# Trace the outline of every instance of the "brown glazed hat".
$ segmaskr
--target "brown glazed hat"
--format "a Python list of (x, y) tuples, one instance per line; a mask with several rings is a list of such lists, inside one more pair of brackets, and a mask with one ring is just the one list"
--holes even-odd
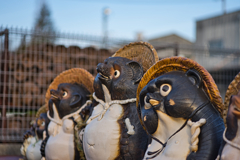
[(230, 100), (231, 96), (233, 95), (237, 95), (239, 90), (240, 90), (240, 71), (235, 77), (231, 83), (229, 85), (225, 95), (224, 104), (224, 111), (223, 113), (224, 121), (225, 123), (227, 113)]
[(47, 113), (47, 105), (45, 104), (39, 108), (36, 114), (36, 118), (39, 118), (41, 113)]
[(208, 95), (212, 104), (220, 113), (222, 117), (222, 112), (224, 108), (224, 105), (223, 105), (221, 96), (216, 84), (212, 77), (207, 70), (196, 62), (190, 59), (182, 57), (172, 57), (170, 58), (166, 58), (159, 61), (149, 69), (147, 71), (144, 75), (139, 84), (137, 91), (137, 101), (136, 103), (138, 108), (139, 96), (140, 92), (148, 83), (148, 82), (157, 77), (165, 73), (172, 71), (176, 71), (176, 70), (185, 72), (189, 69), (194, 69), (198, 71), (203, 79), (203, 87), (205, 91)]
[(142, 65), (144, 73), (154, 64), (158, 61), (158, 56), (156, 51), (152, 45), (146, 42), (135, 42), (124, 46), (124, 47), (115, 52), (115, 54), (111, 56), (114, 57), (122, 57), (127, 58), (131, 60), (136, 61)]
[(56, 90), (57, 89), (59, 84), (64, 83), (76, 83), (82, 85), (91, 93), (95, 92), (94, 91), (93, 86), (94, 77), (89, 72), (84, 69), (80, 68), (74, 68), (64, 71), (57, 76), (49, 86), (47, 92), (46, 91), (45, 101), (45, 105), (46, 103), (48, 108), (48, 102), (51, 96), (50, 91), (52, 89)]

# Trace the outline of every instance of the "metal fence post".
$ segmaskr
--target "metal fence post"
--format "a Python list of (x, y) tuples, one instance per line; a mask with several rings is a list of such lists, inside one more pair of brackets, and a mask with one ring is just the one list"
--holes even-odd
[(4, 71), (3, 76), (3, 102), (1, 115), (2, 119), (2, 128), (4, 133), (4, 127), (5, 129), (7, 125), (6, 122), (6, 111), (7, 96), (6, 98), (7, 92), (7, 83), (8, 75), (7, 77), (8, 66), (9, 52), (8, 54), (9, 46), (9, 31), (10, 30), (6, 29), (4, 31), (5, 38), (4, 36), (4, 52), (3, 61), (4, 65), (3, 70)]

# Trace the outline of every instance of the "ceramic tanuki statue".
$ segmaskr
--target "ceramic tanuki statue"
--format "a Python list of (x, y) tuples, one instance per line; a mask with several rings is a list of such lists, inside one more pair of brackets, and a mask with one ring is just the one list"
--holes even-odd
[(47, 113), (50, 120), (48, 131), (49, 137), (45, 138), (48, 139), (42, 145), (42, 155), (48, 160), (74, 160), (85, 159), (78, 135), (80, 130), (84, 126), (85, 121), (88, 117), (81, 112), (82, 110), (91, 105), (90, 96), (93, 91), (93, 82), (94, 78), (90, 73), (83, 69), (78, 68), (74, 68), (63, 72), (55, 78), (49, 87), (46, 94), (46, 102), (48, 103), (49, 109)]
[(120, 159), (133, 160), (142, 159), (148, 144), (148, 137), (141, 125), (137, 114), (136, 105), (136, 90), (144, 72), (153, 64), (157, 61), (157, 55), (155, 50), (149, 43), (137, 42), (135, 43), (131, 43), (116, 52), (112, 57), (108, 58), (102, 63), (98, 64), (97, 69), (98, 73), (94, 81), (94, 92), (93, 97), (99, 104), (95, 106), (92, 114), (87, 123), (84, 133), (83, 143), (86, 159), (91, 160), (109, 160)]
[(223, 140), (224, 140), (220, 150), (219, 149), (220, 155), (217, 159), (226, 160), (239, 160), (240, 158), (240, 72), (230, 84), (226, 93), (225, 98), (224, 106), (229, 108), (228, 109), (226, 120), (227, 127), (223, 134)]
[(44, 137), (44, 132), (47, 126), (48, 126), (49, 120), (47, 117), (46, 111), (45, 108), (47, 106), (43, 105), (38, 111), (36, 115), (36, 119), (31, 129), (32, 130), (27, 131), (25, 135), (24, 136), (24, 142), (22, 148), (21, 146), (21, 151), (24, 156), (25, 156), (27, 160), (41, 160), (41, 156), (42, 158), (40, 151), (41, 144)]
[(137, 92), (138, 97), (137, 101), (138, 113), (144, 128), (151, 135), (152, 141), (147, 150), (144, 159), (177, 160), (214, 160), (217, 156), (222, 137), (224, 126), (223, 120), (221, 116), (223, 105), (220, 94), (214, 81), (210, 75), (205, 69), (195, 62), (189, 59), (180, 57), (174, 57), (161, 60), (151, 67), (144, 75), (139, 85)]

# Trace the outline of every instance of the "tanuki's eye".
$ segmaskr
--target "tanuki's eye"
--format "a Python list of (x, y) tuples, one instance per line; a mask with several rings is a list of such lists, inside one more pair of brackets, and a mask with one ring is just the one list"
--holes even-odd
[(168, 84), (162, 84), (160, 87), (160, 94), (165, 97), (166, 96), (169, 94), (172, 89), (172, 86)]
[(115, 70), (114, 73), (114, 77), (117, 78), (120, 76), (120, 71), (119, 70)]
[(145, 96), (144, 99), (144, 107), (145, 109), (149, 109), (153, 106), (149, 103), (149, 100), (147, 100), (147, 96)]
[(64, 97), (66, 97), (68, 94), (65, 90), (62, 95)]

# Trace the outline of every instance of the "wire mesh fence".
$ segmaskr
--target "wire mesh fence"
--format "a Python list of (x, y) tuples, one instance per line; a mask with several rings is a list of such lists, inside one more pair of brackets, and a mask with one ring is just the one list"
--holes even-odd
[[(36, 31), (14, 28), (6, 29), (0, 26), (0, 78), (0, 107), (1, 111), (0, 126), (0, 142), (21, 142), (24, 132), (30, 128), (31, 121), (34, 120), (37, 109), (44, 105), (44, 99), (46, 91), (49, 85), (56, 76), (63, 71), (71, 68), (78, 67), (84, 68), (94, 75), (96, 75), (96, 67), (98, 63), (102, 62), (108, 57), (112, 55), (113, 51), (130, 42), (129, 40), (113, 39), (106, 40), (101, 37), (94, 36), (63, 33), (48, 34)], [(228, 85), (240, 70), (240, 50), (229, 50), (224, 49), (218, 50), (209, 49), (205, 47), (198, 47), (193, 45), (187, 46), (176, 44), (158, 44), (152, 44), (156, 49), (160, 58), (172, 56), (184, 56), (193, 59), (208, 70), (212, 75), (223, 97), (224, 96)]]
[(108, 57), (112, 55), (111, 51), (107, 48), (100, 48), (103, 46), (119, 47), (119, 45), (127, 43), (127, 41), (116, 39), (112, 39), (106, 44), (105, 40), (103, 45), (101, 37), (69, 34), (61, 33), (49, 34), (28, 30), (14, 28), (6, 29), (2, 27), (0, 30), (0, 52), (1, 58), (0, 62), (1, 66), (0, 71), (1, 78), (0, 85), (0, 101), (1, 115), (0, 142), (20, 142), (25, 131), (30, 128), (30, 123), (35, 117), (37, 109), (44, 105), (44, 99), (47, 88), (54, 78), (63, 71), (72, 68), (79, 67), (87, 70), (94, 75), (96, 75), (96, 67), (98, 63), (102, 62)]

